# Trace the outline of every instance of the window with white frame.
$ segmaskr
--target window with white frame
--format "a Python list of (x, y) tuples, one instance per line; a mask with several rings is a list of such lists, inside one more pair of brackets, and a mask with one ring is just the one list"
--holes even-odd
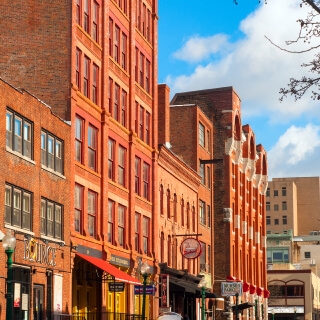
[(41, 164), (46, 167), (52, 170), (63, 174), (63, 141), (45, 130), (41, 130)]
[(88, 230), (89, 236), (94, 237), (96, 236), (96, 223), (97, 203), (97, 193), (91, 190), (88, 190), (88, 200), (87, 198), (88, 206)]
[(205, 128), (203, 124), (199, 122), (199, 145), (203, 147), (205, 147)]
[(8, 184), (6, 184), (5, 189), (5, 223), (22, 229), (31, 230), (31, 221), (32, 199), (32, 193), (19, 187)]
[(62, 214), (62, 205), (52, 201), (48, 199), (42, 198), (41, 201), (41, 234), (58, 239), (62, 239), (62, 223), (63, 219)]
[(31, 121), (13, 111), (14, 110), (7, 109), (6, 114), (6, 147), (28, 158), (32, 159), (33, 155), (32, 151), (33, 143), (33, 138), (32, 133), (33, 125)]
[(118, 207), (118, 245), (122, 247), (126, 246), (125, 245), (125, 216), (126, 208), (122, 205), (119, 204)]

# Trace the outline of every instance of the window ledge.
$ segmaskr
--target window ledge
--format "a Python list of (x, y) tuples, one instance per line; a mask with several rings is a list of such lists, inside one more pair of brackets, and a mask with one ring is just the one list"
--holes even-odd
[(32, 160), (32, 159), (22, 155), (22, 154), (13, 150), (8, 147), (6, 147), (6, 151), (26, 161), (35, 165), (36, 163), (36, 162)]

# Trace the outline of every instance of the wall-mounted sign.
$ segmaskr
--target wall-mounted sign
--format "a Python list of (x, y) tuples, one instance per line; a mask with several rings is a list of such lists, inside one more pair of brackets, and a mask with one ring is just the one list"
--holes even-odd
[(55, 257), (56, 259), (56, 249), (52, 247), (49, 245), (41, 243), (32, 238), (30, 240), (26, 239), (24, 241), (24, 260), (28, 260), (31, 262), (35, 262), (43, 264), (46, 264), (50, 266), (56, 266)]
[(242, 294), (242, 282), (222, 282), (221, 285), (221, 295), (224, 296), (234, 296), (238, 295), (241, 296)]
[(161, 307), (165, 308), (169, 307), (169, 275), (167, 274), (161, 274)]
[(181, 243), (180, 250), (182, 255), (187, 259), (194, 259), (200, 256), (202, 249), (201, 242), (194, 238), (187, 238)]

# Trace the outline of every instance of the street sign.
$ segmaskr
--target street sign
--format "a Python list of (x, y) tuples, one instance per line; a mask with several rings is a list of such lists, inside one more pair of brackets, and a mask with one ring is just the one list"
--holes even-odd
[(242, 282), (222, 282), (221, 285), (221, 292), (222, 296), (234, 296), (238, 295), (241, 296), (242, 294)]
[(109, 287), (109, 291), (114, 292), (123, 292), (124, 290), (124, 283), (122, 282), (110, 282), (108, 283)]
[[(146, 294), (149, 295), (154, 295), (156, 290), (156, 287), (153, 285), (146, 285)], [(138, 295), (143, 294), (143, 285), (135, 285), (134, 288), (134, 294)]]

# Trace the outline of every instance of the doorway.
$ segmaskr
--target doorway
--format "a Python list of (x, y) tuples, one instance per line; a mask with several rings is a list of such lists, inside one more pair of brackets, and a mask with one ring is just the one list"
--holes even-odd
[(35, 284), (33, 290), (33, 298), (34, 296), (33, 303), (33, 320), (42, 320), (43, 318), (44, 306), (43, 301), (43, 297), (44, 287), (41, 285), (39, 285)]

